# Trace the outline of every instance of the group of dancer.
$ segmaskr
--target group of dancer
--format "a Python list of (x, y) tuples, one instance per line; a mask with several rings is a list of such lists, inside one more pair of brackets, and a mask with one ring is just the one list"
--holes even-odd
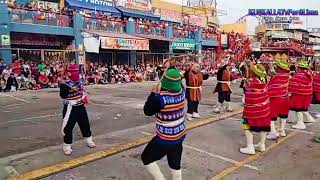
[[(320, 103), (320, 65), (319, 61), (313, 64), (314, 71), (311, 71), (308, 61), (302, 60), (298, 61), (296, 65), (297, 69), (294, 73), (290, 70), (290, 66), (286, 58), (277, 57), (274, 62), (275, 74), (268, 80), (266, 69), (262, 64), (251, 62), (245, 62), (240, 65), (240, 69), (242, 73), (242, 81), (241, 86), (244, 92), (243, 128), (245, 132), (246, 140), (246, 148), (240, 148), (240, 152), (246, 154), (255, 154), (256, 150), (261, 151), (265, 151), (265, 143), (266, 139), (275, 139), (281, 136), (286, 136), (285, 127), (287, 120), (297, 122), (291, 127), (297, 129), (306, 129), (305, 122), (314, 122), (314, 120), (308, 112), (311, 102), (316, 103)], [(182, 144), (184, 140), (186, 132), (185, 117), (189, 120), (200, 117), (198, 111), (198, 107), (201, 97), (203, 80), (209, 79), (207, 75), (201, 72), (198, 64), (194, 63), (188, 71), (182, 73), (175, 67), (176, 59), (170, 58), (166, 64), (166, 69), (158, 84), (153, 87), (144, 107), (144, 112), (146, 116), (156, 116), (156, 135), (148, 144), (145, 148), (141, 156), (142, 161), (148, 172), (152, 175), (155, 180), (164, 180), (165, 178), (156, 162), (167, 155), (168, 164), (171, 170), (173, 180), (182, 180), (181, 165), (181, 157), (183, 149)], [(63, 150), (66, 155), (72, 154), (72, 130), (77, 122), (84, 138), (85, 137), (87, 146), (93, 148), (96, 146), (92, 140), (92, 135), (87, 113), (84, 105), (88, 102), (87, 95), (79, 78), (79, 67), (75, 64), (70, 64), (67, 69), (68, 73), (68, 78), (60, 85), (60, 95), (64, 102), (63, 115), (63, 122), (61, 132), (64, 138)], [(223, 62), (217, 74), (217, 84), (214, 92), (218, 92), (218, 105), (212, 110), (218, 114), (225, 110), (232, 111), (231, 102), (231, 74), (229, 62)], [(256, 147), (253, 143), (253, 133), (256, 132), (260, 134), (260, 140)], [(187, 100), (187, 114), (184, 107), (185, 100)], [(186, 81), (186, 87), (183, 86), (182, 81), (184, 77)], [(279, 124), (277, 127), (277, 120), (279, 120)]]

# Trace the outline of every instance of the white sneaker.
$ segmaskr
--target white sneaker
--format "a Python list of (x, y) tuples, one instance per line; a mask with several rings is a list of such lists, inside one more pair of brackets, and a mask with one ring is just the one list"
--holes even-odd
[(227, 102), (226, 105), (227, 103), (226, 108), (227, 113), (228, 112), (232, 112), (233, 110), (231, 106), (231, 102)]
[(200, 118), (200, 117), (199, 113), (195, 112), (192, 114), (193, 119), (194, 118)]
[(193, 119), (193, 117), (192, 119), (193, 115), (188, 113), (187, 114), (187, 119), (188, 121), (192, 121)]
[(259, 144), (254, 144), (254, 148), (258, 151), (263, 152), (265, 151), (265, 144), (257, 143)]
[(285, 130), (279, 130), (279, 134), (281, 137), (285, 137), (286, 135), (286, 134)]
[(319, 113), (315, 115), (316, 118), (320, 118), (320, 113)]
[(269, 140), (273, 140), (278, 138), (279, 137), (279, 133), (278, 132), (274, 132), (272, 133), (268, 133), (267, 138)]
[(95, 146), (97, 145), (93, 142), (92, 137), (93, 136), (86, 138), (86, 142), (88, 147), (93, 148), (97, 147)]
[(72, 153), (71, 144), (65, 144), (64, 142), (63, 146), (63, 150), (65, 155), (71, 155)]
[(299, 123), (297, 124), (292, 126), (293, 129), (302, 129), (300, 130), (306, 129), (306, 125), (304, 124)]
[(244, 154), (254, 155), (255, 154), (255, 150), (253, 144), (252, 146), (244, 148), (240, 148), (240, 152)]

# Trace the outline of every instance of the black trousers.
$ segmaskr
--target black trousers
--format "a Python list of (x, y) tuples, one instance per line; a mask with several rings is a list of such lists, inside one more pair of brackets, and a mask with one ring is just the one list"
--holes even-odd
[(167, 156), (168, 164), (171, 169), (180, 170), (181, 168), (181, 158), (183, 149), (182, 144), (182, 142), (177, 144), (167, 144), (161, 143), (157, 141), (156, 137), (154, 137), (148, 144), (144, 150), (141, 156), (144, 165), (147, 165), (161, 159), (165, 156)]
[(194, 112), (198, 113), (198, 109), (199, 101), (194, 101), (188, 100), (187, 103), (188, 101), (187, 106), (187, 112), (188, 114), (192, 114)]
[[(88, 116), (86, 109), (84, 105), (79, 105), (81, 106), (73, 106), (71, 111), (69, 119), (64, 129), (65, 136), (64, 137), (64, 143), (68, 144), (72, 144), (73, 140), (73, 129), (76, 123), (78, 123), (79, 126), (83, 137), (90, 137), (92, 134), (90, 128), (90, 126)], [(63, 117), (65, 116), (67, 109), (67, 105), (64, 105), (63, 112)]]
[(221, 105), (224, 101), (229, 102), (230, 102), (231, 98), (230, 97), (231, 93), (230, 92), (226, 92), (220, 91), (222, 92), (218, 92), (218, 100), (220, 104), (221, 102)]

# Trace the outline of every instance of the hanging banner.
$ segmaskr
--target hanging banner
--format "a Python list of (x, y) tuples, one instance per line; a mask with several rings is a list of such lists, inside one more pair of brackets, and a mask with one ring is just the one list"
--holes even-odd
[(99, 53), (100, 43), (100, 38), (98, 37), (85, 37), (84, 40), (84, 47), (86, 52)]
[(188, 18), (188, 23), (192, 25), (203, 27), (205, 27), (205, 23), (206, 23), (205, 17), (193, 15), (190, 15), (186, 18)]
[(164, 9), (153, 8), (153, 14), (156, 16), (160, 16), (160, 20), (164, 21), (168, 21), (180, 23), (182, 22), (181, 12), (168, 10)]
[(115, 0), (115, 4), (116, 6), (120, 6), (130, 9), (138, 10), (143, 11), (151, 11), (152, 9), (151, 0)]
[(228, 43), (228, 35), (226, 34), (221, 34), (221, 44), (223, 45), (227, 45)]
[(188, 50), (192, 51), (195, 50), (196, 41), (195, 40), (187, 39), (180, 39), (180, 40), (176, 42), (172, 42), (171, 49), (176, 50), (174, 49), (179, 50)]
[(101, 37), (101, 48), (106, 49), (110, 49), (129, 50), (149, 50), (149, 40), (147, 39), (137, 39), (121, 38), (105, 37)]

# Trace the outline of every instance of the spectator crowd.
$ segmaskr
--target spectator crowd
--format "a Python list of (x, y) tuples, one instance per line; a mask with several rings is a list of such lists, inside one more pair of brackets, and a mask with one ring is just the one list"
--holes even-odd
[[(34, 90), (49, 88), (57, 88), (60, 82), (66, 75), (65, 69), (68, 64), (66, 61), (58, 60), (48, 60), (45, 62), (42, 61), (38, 63), (31, 61), (26, 61), (19, 58), (15, 58), (11, 66), (5, 65), (3, 60), (0, 58), (0, 91), (3, 92), (27, 90), (27, 89)], [(85, 66), (81, 66), (81, 78), (86, 85), (107, 84), (124, 83), (148, 81), (154, 81), (158, 80), (165, 70), (162, 64), (142, 64), (131, 67), (127, 65), (114, 65), (112, 66), (107, 64), (92, 62), (88, 62)], [(207, 55), (203, 52), (202, 62), (201, 64), (202, 70), (209, 74), (213, 75), (216, 71), (210, 63), (211, 61), (206, 59)], [(177, 63), (177, 67), (181, 70), (185, 70), (191, 67), (191, 63), (197, 58), (193, 54), (193, 58), (185, 57)]]
[(306, 54), (313, 54), (314, 52), (311, 47), (312, 46), (309, 46), (307, 42), (293, 39), (276, 39), (278, 40), (273, 39), (270, 39), (263, 41), (261, 44), (262, 47), (288, 47), (296, 49), (296, 50), (304, 52)]

